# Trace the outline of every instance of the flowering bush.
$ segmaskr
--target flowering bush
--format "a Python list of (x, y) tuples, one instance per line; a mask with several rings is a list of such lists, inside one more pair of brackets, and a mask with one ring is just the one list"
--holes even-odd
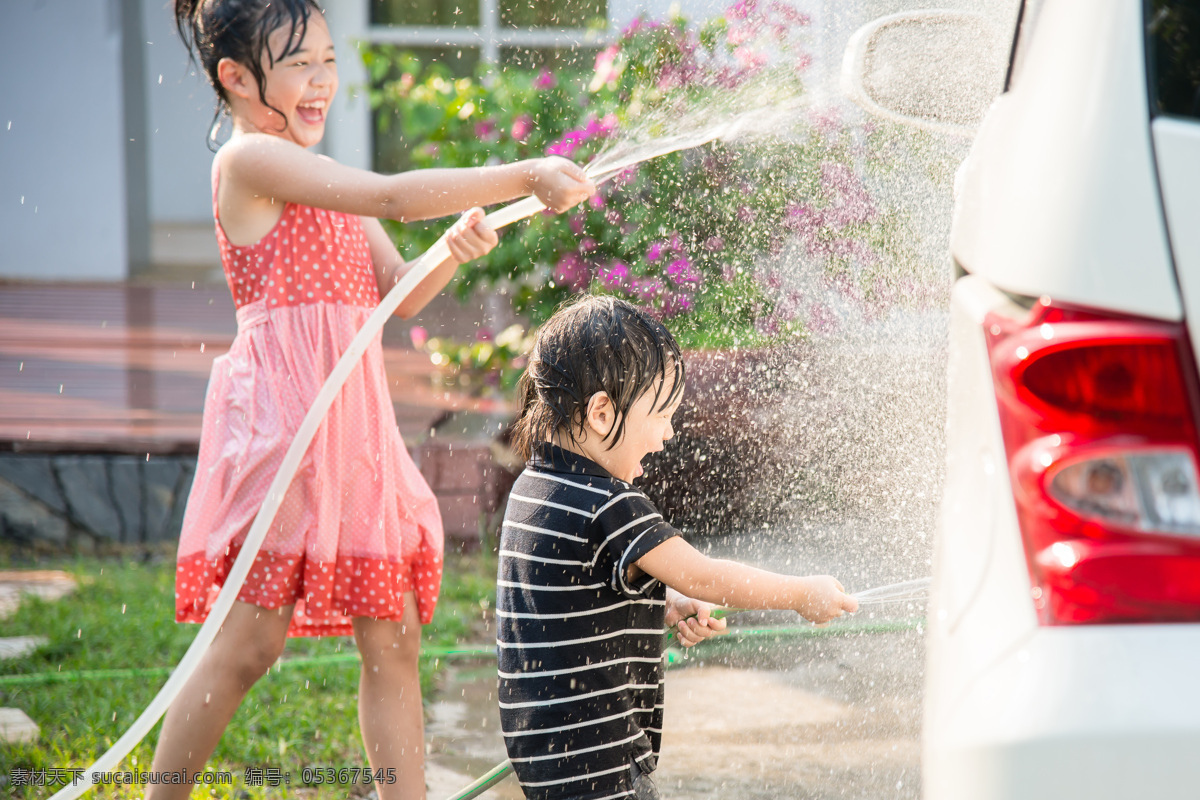
[(410, 333), (414, 347), (429, 354), (433, 364), (440, 368), (440, 380), (443, 385), (474, 396), (508, 394), (513, 391), (526, 365), (526, 358), (533, 345), (533, 336), (519, 324), (514, 324), (495, 335), (485, 329), (480, 329), (472, 343), (437, 337), (430, 337), (422, 326), (412, 326)]
[[(664, 320), (685, 347), (763, 345), (833, 323), (829, 310), (788, 283), (773, 263), (788, 245), (868, 310), (894, 301), (899, 291), (881, 268), (898, 253), (900, 220), (871, 195), (860, 172), (873, 143), (835, 119), (793, 110), (773, 136), (704, 146), (648, 160), (617, 175), (591, 200), (566, 215), (540, 215), (501, 237), (501, 243), (479, 268), (465, 271), (456, 288), (464, 296), (477, 286), (503, 290), (536, 327), (570, 294), (585, 290), (611, 292), (634, 300)], [(671, 134), (696, 119), (728, 117), (731, 109), (794, 100), (802, 93), (801, 77), (810, 60), (802, 45), (807, 17), (779, 0), (740, 0), (721, 16), (695, 28), (678, 16), (663, 22), (639, 18), (597, 54), (590, 72), (481, 68), (475, 78), (454, 78), (439, 64), (428, 64), (386, 45), (366, 50), (364, 57), (373, 79), (371, 97), (381, 129), (397, 124), (409, 146), (407, 167), (482, 165), (554, 153), (584, 163), (632, 130)], [(443, 225), (393, 225), (389, 228), (404, 253), (415, 254), (432, 244)]]

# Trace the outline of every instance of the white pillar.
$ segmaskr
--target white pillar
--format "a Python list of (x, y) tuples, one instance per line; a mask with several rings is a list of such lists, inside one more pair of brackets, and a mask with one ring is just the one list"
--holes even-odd
[(334, 0), (325, 4), (325, 16), (335, 43), (338, 61), (339, 89), (328, 118), (322, 151), (343, 165), (367, 169), (372, 168), (372, 116), (366, 89), (368, 77), (359, 52), (359, 43), (367, 39), (369, 24), (369, 0)]

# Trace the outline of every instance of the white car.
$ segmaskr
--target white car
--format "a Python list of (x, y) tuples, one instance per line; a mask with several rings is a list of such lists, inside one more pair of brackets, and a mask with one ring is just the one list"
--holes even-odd
[(951, 249), (956, 271), (951, 310), (946, 480), (929, 607), (923, 748), (923, 789), (926, 800), (1200, 798), (1200, 490), (1197, 486), (1200, 413), (1200, 139), (1200, 0), (1023, 0), (1004, 89), (988, 108), (957, 178)]

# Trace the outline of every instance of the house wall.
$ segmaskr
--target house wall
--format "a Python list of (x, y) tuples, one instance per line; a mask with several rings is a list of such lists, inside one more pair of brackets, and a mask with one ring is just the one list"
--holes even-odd
[(8, 77), (0, 91), (0, 240), (0, 277), (114, 280), (126, 276), (130, 254), (127, 225), (124, 91), (121, 58), (122, 24), (120, 0), (22, 0), (5, 4), (0, 25), (0, 73)]

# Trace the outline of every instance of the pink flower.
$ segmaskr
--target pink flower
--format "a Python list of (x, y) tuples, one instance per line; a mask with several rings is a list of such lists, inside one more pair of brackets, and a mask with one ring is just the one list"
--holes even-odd
[(725, 18), (730, 21), (747, 19), (756, 9), (757, 5), (756, 0), (739, 0), (725, 10)]
[(740, 66), (748, 71), (753, 72), (760, 70), (766, 65), (768, 60), (766, 54), (762, 52), (744, 45), (736, 48), (734, 52), (734, 56)]
[(719, 236), (715, 235), (708, 238), (704, 243), (705, 249), (711, 252), (717, 252), (724, 249), (725, 245), (724, 239)]
[(755, 321), (755, 327), (759, 334), (767, 338), (778, 336), (780, 332), (781, 328), (779, 320), (772, 315), (768, 316), (760, 317)]
[(837, 321), (831, 309), (826, 305), (822, 303), (815, 303), (810, 306), (807, 322), (808, 327), (817, 332), (831, 332), (837, 328)]
[(491, 341), (494, 337), (494, 335), (490, 328), (484, 327), (480, 327), (476, 332), (475, 337), (477, 341)]
[(693, 302), (691, 296), (683, 293), (671, 293), (664, 296), (662, 308), (664, 316), (669, 317), (676, 316), (680, 314), (690, 312), (693, 307)]
[(665, 274), (677, 285), (695, 288), (701, 283), (701, 276), (695, 269), (689, 259), (681, 258), (673, 261), (666, 267)]
[(570, 291), (577, 292), (587, 287), (591, 280), (591, 271), (589, 266), (577, 253), (567, 253), (558, 261), (553, 274), (554, 280), (557, 284), (567, 287)]
[(584, 230), (585, 220), (584, 215), (580, 213), (576, 213), (571, 215), (568, 219), (568, 223), (571, 230), (576, 236), (582, 235)]
[(644, 302), (649, 302), (661, 295), (664, 291), (664, 287), (661, 281), (655, 278), (634, 278), (631, 289), (634, 295)]
[(588, 199), (589, 206), (595, 209), (603, 208), (606, 204), (606, 200), (603, 194), (599, 193), (591, 195)]
[(412, 326), (409, 331), (411, 340), (414, 347), (419, 350), (423, 349), (429, 338), (426, 328), (419, 326)]
[(478, 139), (485, 141), (495, 141), (498, 137), (497, 127), (494, 119), (486, 119), (477, 123), (475, 127), (475, 134)]
[(547, 147), (545, 151), (547, 155), (558, 155), (567, 158), (571, 158), (580, 145), (585, 141), (586, 137), (583, 131), (579, 130), (572, 130), (565, 133), (559, 141)]
[(604, 138), (610, 135), (617, 127), (617, 119), (614, 114), (610, 113), (599, 119), (590, 115), (582, 132), (584, 140), (597, 137)]
[(557, 86), (557, 79), (555, 75), (547, 69), (543, 69), (538, 75), (534, 84), (536, 89), (541, 90), (547, 90), (552, 89)]
[(613, 44), (601, 51), (596, 58), (594, 68), (594, 75), (592, 83), (593, 91), (597, 90), (602, 86), (615, 82), (619, 75), (615, 65), (619, 50), (618, 45)]
[(600, 267), (597, 271), (597, 275), (603, 285), (610, 290), (625, 289), (630, 286), (630, 278), (628, 266), (621, 262), (614, 260), (609, 265)]
[(595, 239), (590, 237), (584, 237), (579, 244), (579, 248), (581, 252), (589, 252), (595, 250), (597, 246), (597, 243)]
[(533, 121), (530, 115), (523, 114), (514, 119), (511, 131), (512, 138), (518, 141), (525, 141), (533, 129)]
[(662, 254), (663, 246), (661, 242), (653, 242), (647, 250), (645, 257), (648, 262), (653, 262), (658, 260)]
[(867, 222), (875, 218), (877, 212), (873, 202), (865, 187), (857, 175), (846, 165), (834, 162), (826, 162), (821, 165), (821, 187), (832, 197), (833, 205), (829, 210), (828, 223), (839, 228), (851, 224)]

